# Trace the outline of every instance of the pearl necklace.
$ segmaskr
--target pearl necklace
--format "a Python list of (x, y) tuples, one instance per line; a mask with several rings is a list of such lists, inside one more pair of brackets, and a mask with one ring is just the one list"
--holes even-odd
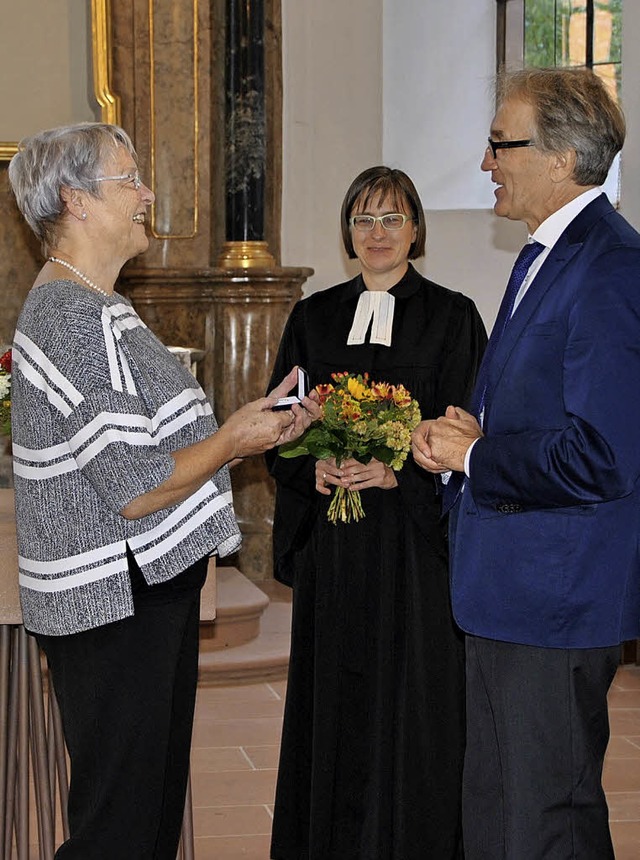
[(54, 256), (50, 256), (46, 259), (68, 269), (73, 273), (87, 285), (94, 290), (108, 298), (111, 294), (107, 292), (95, 284), (94, 282), (78, 269), (70, 263), (64, 260)]

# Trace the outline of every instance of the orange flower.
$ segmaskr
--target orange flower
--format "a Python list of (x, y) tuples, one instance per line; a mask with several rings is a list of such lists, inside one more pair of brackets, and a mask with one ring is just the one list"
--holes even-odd
[(398, 385), (393, 392), (393, 400), (396, 405), (402, 408), (407, 406), (411, 403), (412, 399), (410, 393), (405, 389), (403, 385)]
[(324, 404), (330, 394), (334, 391), (334, 386), (330, 383), (321, 384), (323, 383), (316, 385), (315, 389), (319, 396), (319, 401), (320, 405)]
[(371, 389), (376, 399), (381, 400), (392, 399), (393, 397), (394, 386), (384, 382), (373, 382), (371, 385)]

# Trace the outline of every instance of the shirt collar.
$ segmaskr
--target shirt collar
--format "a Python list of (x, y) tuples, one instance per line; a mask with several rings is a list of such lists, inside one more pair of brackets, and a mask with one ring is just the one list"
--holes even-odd
[(530, 237), (551, 249), (568, 226), (586, 206), (603, 193), (602, 188), (598, 187), (587, 190), (563, 206), (543, 221)]

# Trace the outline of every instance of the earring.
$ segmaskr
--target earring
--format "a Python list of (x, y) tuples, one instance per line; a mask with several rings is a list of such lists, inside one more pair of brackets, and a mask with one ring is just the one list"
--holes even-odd
[(83, 219), (81, 220), (86, 220), (87, 216), (87, 213), (85, 212), (83, 212), (81, 218)]

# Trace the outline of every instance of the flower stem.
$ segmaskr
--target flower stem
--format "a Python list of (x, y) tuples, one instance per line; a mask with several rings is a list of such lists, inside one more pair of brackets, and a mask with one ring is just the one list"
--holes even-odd
[(327, 513), (327, 517), (330, 522), (335, 525), (340, 521), (346, 523), (353, 521), (357, 522), (365, 516), (360, 493), (358, 490), (348, 490), (341, 486), (336, 488)]

